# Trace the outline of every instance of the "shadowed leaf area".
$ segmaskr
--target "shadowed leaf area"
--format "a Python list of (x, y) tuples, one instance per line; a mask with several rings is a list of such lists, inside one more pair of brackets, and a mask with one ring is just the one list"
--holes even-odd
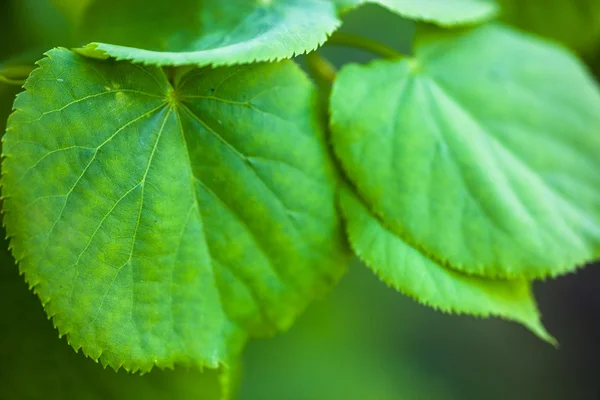
[(600, 2), (593, 0), (566, 1), (562, 0), (531, 0), (527, 1), (507, 0), (499, 0), (502, 10), (502, 19), (507, 22), (527, 31), (553, 39), (566, 45), (578, 52), (587, 56), (594, 52), (600, 44)]

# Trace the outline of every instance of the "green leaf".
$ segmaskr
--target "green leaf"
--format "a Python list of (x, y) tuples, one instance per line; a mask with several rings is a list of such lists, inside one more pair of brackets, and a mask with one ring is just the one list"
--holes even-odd
[(17, 98), (4, 141), (3, 186), (5, 221), (16, 260), (62, 335), (66, 334), (73, 347), (111, 367), (147, 371), (154, 365), (164, 367), (176, 364), (218, 366), (236, 357), (247, 333), (261, 335), (288, 328), (308, 302), (331, 287), (345, 270), (347, 256), (335, 206), (335, 177), (322, 135), (322, 127), (318, 119), (316, 89), (300, 69), (292, 62), (214, 69), (164, 70), (125, 62), (90, 60), (60, 48), (49, 53), (25, 84), (26, 91)]
[(558, 41), (579, 52), (586, 54), (597, 50), (597, 46), (600, 45), (600, 2), (596, 0), (580, 0), (576, 1), (558, 0), (531, 0), (527, 1), (509, 0), (499, 0), (502, 10), (503, 20), (518, 27)]
[(239, 0), (220, 1), (206, 0), (189, 0), (178, 2), (176, 7), (168, 1), (155, 2), (149, 7), (146, 0), (105, 0), (93, 2), (86, 10), (81, 25), (82, 35), (94, 42), (80, 51), (85, 54), (100, 57), (113, 57), (117, 59), (157, 65), (213, 65), (218, 66), (289, 58), (315, 49), (326, 41), (328, 35), (335, 31), (340, 24), (335, 7), (329, 0), (259, 0), (255, 1)]
[(566, 273), (600, 255), (600, 93), (578, 60), (563, 49), (493, 24), (466, 32), (446, 35), (418, 46), (415, 58), (402, 61), (379, 61), (366, 66), (347, 66), (339, 75), (332, 92), (332, 139), (343, 168), (372, 213), (382, 219), (388, 228), (409, 245), (423, 250), (456, 270), (490, 278), (541, 278)]
[(10, 399), (88, 399), (92, 400), (109, 399), (126, 399), (137, 398), (161, 400), (165, 398), (211, 400), (226, 398), (227, 388), (221, 386), (218, 371), (207, 370), (203, 373), (193, 369), (178, 369), (174, 371), (155, 371), (143, 376), (129, 374), (124, 371), (107, 370), (80, 354), (74, 354), (65, 341), (58, 338), (58, 333), (47, 319), (38, 301), (28, 290), (22, 278), (18, 276), (17, 269), (7, 250), (8, 242), (0, 241), (0, 310), (2, 317), (0, 321), (0, 358), (3, 364), (0, 380), (0, 397)]
[(409, 244), (387, 227), (370, 212), (365, 204), (348, 188), (341, 190), (341, 208), (346, 220), (349, 239), (353, 249), (360, 259), (378, 274), (382, 280), (399, 291), (430, 307), (449, 313), (469, 314), (483, 317), (496, 316), (520, 322), (545, 341), (555, 344), (555, 339), (550, 336), (540, 322), (539, 315), (531, 290), (531, 284), (525, 280), (493, 280), (461, 274), (450, 269), (423, 250)]
[(344, 10), (363, 4), (371, 3), (380, 5), (406, 18), (436, 23), (440, 25), (447, 26), (477, 23), (487, 20), (495, 16), (498, 10), (497, 5), (494, 0), (332, 0), (338, 5), (339, 9)]

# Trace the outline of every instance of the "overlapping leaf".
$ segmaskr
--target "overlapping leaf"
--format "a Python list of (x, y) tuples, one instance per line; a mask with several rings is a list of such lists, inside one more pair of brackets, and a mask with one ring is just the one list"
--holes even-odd
[(461, 274), (448, 268), (423, 250), (410, 245), (399, 236), (386, 227), (370, 212), (365, 204), (348, 187), (341, 191), (341, 207), (346, 220), (350, 242), (358, 257), (377, 273), (381, 279), (403, 293), (428, 306), (450, 313), (465, 313), (484, 317), (497, 316), (520, 322), (541, 338), (551, 343), (556, 342), (547, 332), (540, 321), (536, 304), (531, 291), (531, 284), (525, 280), (493, 280)]
[(154, 2), (150, 7), (145, 0), (124, 1), (108, 0), (94, 2), (87, 8), (79, 25), (83, 36), (94, 42), (83, 50), (86, 54), (102, 57), (108, 56), (147, 64), (164, 65), (227, 65), (288, 58), (313, 50), (324, 43), (326, 39), (340, 24), (335, 6), (329, 0), (236, 0), (230, 1), (194, 0), (179, 1), (176, 5), (166, 1)]
[(328, 289), (345, 269), (345, 252), (334, 204), (335, 181), (315, 110), (316, 94), (311, 83), (293, 62), (217, 69), (169, 70), (170, 80), (162, 69), (123, 62), (90, 60), (65, 50), (52, 50), (29, 79), (24, 93), (17, 98), (4, 143), (3, 184), (5, 203), (5, 221), (15, 255), (25, 276), (59, 329), (76, 349), (111, 366), (146, 371), (154, 365), (190, 364), (216, 367), (235, 356), (248, 332), (259, 335), (287, 328), (310, 299)]
[[(419, 46), (415, 58), (403, 61), (379, 61), (367, 66), (348, 66), (339, 75), (332, 94), (332, 132), (335, 150), (348, 177), (357, 190), (371, 216), (376, 218), (395, 240), (388, 239), (388, 248), (399, 254), (407, 253), (406, 244), (448, 268), (489, 278), (530, 279), (562, 274), (600, 255), (600, 112), (600, 97), (597, 87), (577, 60), (562, 49), (500, 26), (486, 26), (467, 32), (439, 37)], [(370, 249), (375, 269), (384, 270), (395, 263)], [(366, 253), (365, 244), (358, 244), (361, 232), (353, 232), (358, 253)], [(358, 231), (358, 221), (349, 223)], [(357, 218), (354, 211), (348, 218)]]

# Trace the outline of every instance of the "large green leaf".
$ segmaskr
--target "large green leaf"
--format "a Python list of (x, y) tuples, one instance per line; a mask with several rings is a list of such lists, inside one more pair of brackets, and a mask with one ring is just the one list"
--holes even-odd
[(216, 69), (164, 70), (124, 62), (91, 60), (59, 48), (50, 52), (26, 83), (26, 91), (17, 98), (4, 141), (3, 185), (5, 200), (5, 221), (14, 253), (28, 282), (39, 296), (59, 330), (76, 349), (111, 366), (146, 371), (154, 365), (190, 364), (216, 367), (236, 356), (247, 332), (260, 335), (288, 328), (306, 303), (329, 288), (345, 270), (346, 253), (335, 208), (335, 182), (316, 109), (316, 89), (293, 62)]
[(86, 10), (79, 25), (83, 36), (94, 42), (83, 50), (86, 54), (102, 57), (107, 56), (155, 65), (227, 65), (287, 58), (313, 50), (323, 43), (326, 39), (340, 24), (335, 7), (329, 0), (262, 0), (258, 1), (238, 0), (221, 1), (205, 0), (183, 0), (175, 5), (167, 1), (153, 2), (150, 7), (145, 0), (104, 0), (93, 2)]
[(497, 5), (494, 0), (333, 0), (341, 10), (368, 3), (378, 4), (406, 18), (431, 22), (446, 26), (474, 23), (483, 21), (491, 18), (498, 12)]
[(366, 66), (348, 66), (339, 75), (332, 94), (332, 126), (334, 147), (346, 173), (373, 214), (381, 218), (389, 229), (409, 245), (423, 250), (457, 270), (486, 277), (517, 278), (538, 278), (562, 274), (600, 255), (600, 93), (578, 60), (560, 48), (500, 26), (486, 26), (471, 31), (443, 36), (418, 46), (414, 59), (399, 61), (379, 61)]
[(65, 341), (58, 338), (58, 333), (47, 319), (39, 303), (33, 294), (29, 293), (7, 250), (8, 243), (0, 240), (0, 311), (2, 315), (0, 322), (0, 360), (2, 364), (0, 376), (0, 398), (17, 400), (36, 399), (88, 399), (92, 400), (111, 399), (128, 399), (137, 398), (161, 400), (166, 398), (181, 399), (215, 400), (224, 398), (228, 389), (222, 390), (217, 372), (209, 370), (203, 373), (190, 369), (178, 369), (174, 371), (154, 371), (150, 374), (141, 376), (105, 369), (80, 354), (74, 354)]
[(596, 50), (600, 42), (600, 1), (594, 0), (530, 0), (526, 1), (510, 0), (499, 0), (502, 7), (502, 16), (505, 21), (523, 29), (554, 39), (584, 54)]
[(483, 316), (498, 316), (522, 323), (543, 339), (553, 344), (554, 340), (546, 331), (539, 319), (539, 314), (531, 290), (530, 283), (525, 280), (492, 280), (462, 274), (449, 269), (425, 251), (407, 243), (399, 236), (386, 227), (369, 211), (367, 207), (348, 187), (341, 191), (341, 207), (346, 220), (349, 239), (354, 250), (361, 260), (374, 270), (383, 281), (405, 294), (426, 305), (445, 312)]

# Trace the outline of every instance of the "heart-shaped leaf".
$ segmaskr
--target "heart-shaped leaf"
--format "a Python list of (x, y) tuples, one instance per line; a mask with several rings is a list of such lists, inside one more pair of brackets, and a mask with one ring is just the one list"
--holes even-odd
[(25, 85), (26, 91), (17, 98), (4, 143), (3, 183), (5, 222), (15, 257), (61, 333), (77, 348), (111, 366), (146, 371), (154, 365), (191, 364), (216, 367), (236, 356), (247, 334), (261, 335), (288, 328), (308, 302), (334, 284), (345, 269), (346, 253), (335, 207), (335, 177), (323, 139), (314, 86), (293, 62), (215, 69), (167, 70), (124, 62), (91, 60), (59, 48), (48, 53)]
[(503, 27), (491, 25), (466, 32), (446, 35), (418, 46), (415, 58), (402, 61), (379, 61), (366, 66), (348, 66), (340, 74), (334, 86), (331, 104), (334, 147), (344, 169), (371, 211), (405, 242), (422, 249), (457, 270), (490, 278), (541, 278), (565, 273), (600, 256), (600, 92), (584, 68), (571, 54), (558, 47)]

